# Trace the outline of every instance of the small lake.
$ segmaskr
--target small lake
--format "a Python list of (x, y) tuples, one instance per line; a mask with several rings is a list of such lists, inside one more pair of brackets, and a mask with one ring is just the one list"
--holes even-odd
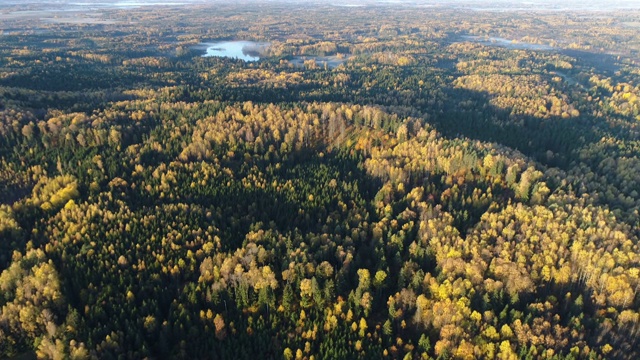
[(488, 37), (476, 36), (464, 35), (460, 38), (465, 41), (470, 41), (479, 43), (483, 45), (490, 46), (495, 46), (504, 47), (509, 49), (528, 50), (537, 50), (542, 51), (547, 50), (551, 50), (554, 48), (548, 45), (537, 44), (514, 41), (508, 39), (497, 37)]
[(293, 56), (289, 63), (293, 64), (296, 67), (304, 67), (304, 61), (309, 60), (314, 60), (318, 67), (323, 67), (326, 65), (328, 68), (333, 69), (341, 65), (351, 58), (351, 55), (339, 57), (334, 55), (335, 56)]
[(201, 45), (206, 46), (206, 52), (202, 57), (223, 57), (239, 59), (249, 62), (254, 61), (258, 61), (263, 52), (269, 47), (270, 43), (263, 42), (243, 41), (224, 41), (220, 42), (206, 43)]
[(109, 5), (117, 8), (123, 9), (132, 8), (136, 8), (148, 6), (179, 6), (188, 5), (188, 2), (168, 2), (170, 1), (164, 2), (130, 1), (121, 1), (113, 4), (107, 3), (109, 7)]

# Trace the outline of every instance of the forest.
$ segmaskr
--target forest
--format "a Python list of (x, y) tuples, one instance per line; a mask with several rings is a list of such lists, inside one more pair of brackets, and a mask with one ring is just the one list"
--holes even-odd
[[(0, 358), (15, 359), (640, 359), (640, 32), (639, 11), (484, 11), (440, 5), (370, 3), (362, 6), (273, 2), (168, 4), (156, 6), (72, 8), (67, 12), (18, 3), (0, 5)], [(204, 56), (207, 43), (238, 40), (266, 43), (257, 61)]]

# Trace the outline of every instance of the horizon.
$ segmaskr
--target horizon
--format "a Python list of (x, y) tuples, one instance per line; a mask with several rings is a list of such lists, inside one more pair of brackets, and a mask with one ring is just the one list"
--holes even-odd
[(492, 10), (501, 11), (538, 10), (565, 11), (569, 10), (584, 11), (612, 11), (626, 9), (640, 9), (640, 2), (633, 0), (612, 0), (605, 2), (597, 0), (567, 0), (561, 3), (554, 0), (498, 0), (494, 1), (484, 0), (359, 0), (340, 3), (334, 0), (313, 0), (309, 1), (293, 0), (245, 0), (232, 2), (225, 0), (124, 0), (112, 2), (100, 0), (0, 0), (0, 6), (12, 6), (19, 7), (39, 5), (53, 5), (57, 7), (67, 5), (82, 7), (102, 6), (107, 7), (128, 7), (169, 6), (210, 5), (223, 3), (228, 4), (247, 3), (287, 3), (317, 5), (331, 5), (349, 7), (374, 6), (428, 6), (450, 8), (466, 8), (472, 10)]

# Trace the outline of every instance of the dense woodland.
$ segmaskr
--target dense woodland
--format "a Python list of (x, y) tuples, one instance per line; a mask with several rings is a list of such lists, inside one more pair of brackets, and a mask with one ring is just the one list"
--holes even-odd
[[(379, 5), (363, 7), (270, 5), (206, 5), (105, 11), (97, 15), (105, 22), (40, 22), (21, 17), (5, 18), (0, 39), (0, 358), (24, 355), (47, 359), (209, 358), (214, 359), (583, 359), (640, 359), (640, 212), (640, 85), (638, 13), (481, 12)], [(258, 40), (272, 43), (259, 62), (203, 56), (198, 44), (218, 39)], [(551, 50), (516, 49), (476, 41), (464, 35), (499, 37), (553, 46)], [(345, 61), (334, 68), (313, 60), (313, 56), (337, 56)], [(301, 67), (292, 62), (300, 54), (309, 57)]]

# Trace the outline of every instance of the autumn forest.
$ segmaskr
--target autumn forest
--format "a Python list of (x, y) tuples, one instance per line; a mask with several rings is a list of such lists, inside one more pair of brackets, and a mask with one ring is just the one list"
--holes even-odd
[[(358, 7), (327, 3), (220, 2), (145, 6), (73, 8), (65, 13), (42, 5), (0, 4), (0, 359), (636, 359), (640, 352), (640, 10), (583, 11), (498, 11), (440, 5), (370, 3)], [(241, 41), (261, 45), (241, 50), (248, 59), (202, 55), (223, 50), (207, 44)]]

